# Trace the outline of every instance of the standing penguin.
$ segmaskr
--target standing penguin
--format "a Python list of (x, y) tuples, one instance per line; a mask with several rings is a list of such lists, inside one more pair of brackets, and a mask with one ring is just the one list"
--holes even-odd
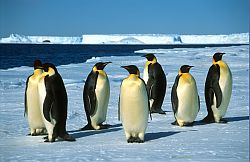
[(122, 66), (122, 68), (124, 68), (129, 72), (129, 76), (122, 81), (118, 108), (119, 106), (118, 114), (119, 114), (118, 118), (120, 118), (120, 114), (121, 116), (122, 124), (124, 128), (126, 138), (128, 143), (132, 143), (135, 142), (140, 143), (144, 142), (144, 137), (147, 126), (149, 113), (150, 110), (149, 103), (148, 95), (145, 83), (144, 82), (139, 76), (139, 71), (137, 67), (133, 65), (129, 65), (131, 66)]
[(105, 129), (109, 126), (108, 125), (104, 125), (102, 124), (106, 119), (108, 103), (109, 103), (110, 91), (110, 87), (109, 80), (105, 71), (103, 70), (105, 66), (112, 62), (99, 62), (94, 65), (94, 66), (92, 70), (88, 76), (84, 86), (83, 95), (84, 106), (87, 118), (88, 124), (84, 127), (80, 129), (83, 130), (90, 130), (94, 129), (97, 130), (101, 129)]
[(149, 95), (150, 105), (150, 109), (152, 113), (166, 114), (165, 113), (161, 107), (162, 107), (163, 101), (165, 96), (167, 83), (165, 74), (161, 66), (157, 61), (156, 57), (152, 54), (145, 54), (147, 55), (142, 56), (147, 58), (147, 61), (144, 68), (143, 78), (147, 86), (147, 90)]
[(215, 53), (213, 56), (213, 64), (210, 68), (208, 72), (205, 84), (205, 95), (206, 103), (208, 114), (202, 121), (208, 123), (216, 122), (219, 123), (223, 123), (228, 122), (224, 119), (222, 119), (225, 115), (228, 107), (231, 96), (232, 90), (232, 75), (230, 69), (227, 64), (223, 61), (222, 62), (222, 57), (224, 53)]
[(186, 126), (193, 125), (193, 123), (197, 115), (200, 108), (200, 103), (195, 80), (191, 74), (189, 72), (190, 68), (194, 66), (184, 65), (180, 68), (179, 74), (176, 77), (175, 82), (172, 88), (171, 95), (171, 99), (172, 107), (176, 121), (171, 124), (182, 126)]
[(56, 68), (53, 64), (47, 63), (42, 65), (45, 72), (43, 73), (38, 85), (40, 98), (41, 110), (43, 116), (43, 120), (47, 130), (48, 134), (48, 139), (44, 142), (54, 142), (56, 138), (60, 137), (58, 138), (68, 141), (75, 141), (75, 139), (69, 135), (66, 131), (67, 108), (67, 106), (68, 102), (66, 90), (62, 79)]
[(35, 60), (34, 63), (34, 73), (28, 77), (26, 82), (25, 97), (25, 112), (24, 116), (26, 114), (28, 119), (28, 123), (30, 128), (30, 135), (34, 136), (37, 135), (41, 135), (46, 133), (46, 129), (42, 119), (42, 115), (41, 115), (39, 99), (38, 87), (38, 83), (41, 76), (43, 72), (42, 68), (42, 64), (40, 60)]

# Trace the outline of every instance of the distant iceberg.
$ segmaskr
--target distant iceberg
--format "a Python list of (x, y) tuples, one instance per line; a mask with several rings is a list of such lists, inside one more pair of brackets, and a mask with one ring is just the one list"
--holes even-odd
[(40, 44), (249, 44), (249, 33), (239, 33), (241, 34), (218, 35), (188, 35), (166, 34), (120, 34), (98, 35), (83, 35), (80, 37), (67, 37), (45, 36), (27, 36), (15, 34), (11, 34), (9, 37), (0, 39), (0, 43), (17, 43)]

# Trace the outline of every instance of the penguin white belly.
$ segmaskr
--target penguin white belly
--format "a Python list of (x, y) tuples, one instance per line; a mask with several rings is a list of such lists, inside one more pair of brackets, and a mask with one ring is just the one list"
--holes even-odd
[(102, 123), (106, 120), (107, 110), (108, 105), (109, 101), (110, 93), (110, 88), (109, 81), (107, 77), (108, 76), (99, 75), (97, 79), (96, 87), (95, 91), (97, 100), (96, 105), (96, 111), (93, 117), (92, 115), (91, 118), (92, 125), (96, 130), (98, 126), (98, 125)]
[(142, 86), (143, 83), (138, 84), (138, 82), (130, 82), (132, 81), (126, 82), (124, 79), (122, 86), (121, 85), (120, 104), (121, 118), (125, 133), (127, 137), (129, 135), (134, 137), (139, 135), (139, 137), (141, 133), (143, 137), (143, 139), (147, 126), (149, 112), (148, 105), (148, 98), (145, 86)]
[(53, 130), (55, 126), (56, 122), (55, 120), (50, 120), (53, 122), (49, 122), (45, 119), (43, 111), (43, 105), (46, 95), (46, 89), (44, 79), (44, 77), (43, 77), (39, 80), (38, 87), (39, 93), (40, 105), (40, 109), (42, 116), (42, 118), (48, 133), (48, 137), (49, 141), (51, 141), (53, 133)]
[(143, 75), (143, 79), (146, 84), (147, 84), (148, 78), (149, 78), (148, 73), (148, 64), (146, 63), (144, 68)]
[(38, 87), (38, 80), (29, 79), (27, 91), (26, 91), (28, 114), (28, 122), (31, 129), (40, 129), (45, 128), (45, 126), (43, 122), (41, 113), (40, 108), (39, 96)]
[(227, 65), (220, 68), (220, 77), (219, 84), (221, 89), (222, 95), (222, 100), (221, 104), (217, 109), (216, 106), (216, 98), (214, 95), (214, 104), (212, 105), (212, 109), (214, 116), (216, 122), (219, 122), (221, 118), (225, 116), (230, 100), (232, 91), (232, 75), (230, 70)]
[(198, 94), (196, 84), (194, 79), (192, 77), (192, 81), (191, 82), (187, 82), (180, 78), (179, 83), (177, 88), (178, 104), (178, 109), (175, 115), (177, 121), (180, 126), (183, 126), (184, 123), (192, 123), (195, 119), (198, 113), (199, 109), (199, 105)]

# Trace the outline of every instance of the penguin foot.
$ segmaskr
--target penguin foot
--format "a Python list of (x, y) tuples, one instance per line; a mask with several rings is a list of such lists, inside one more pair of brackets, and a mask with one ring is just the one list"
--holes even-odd
[(144, 143), (144, 140), (142, 140), (138, 137), (131, 137), (126, 141), (129, 143)]
[(224, 124), (228, 122), (228, 121), (224, 119), (220, 119), (219, 123), (220, 123)]
[(82, 128), (78, 129), (82, 131), (85, 130), (95, 130), (92, 126), (91, 124), (88, 124)]
[(52, 142), (50, 143), (55, 142), (55, 138), (50, 139), (52, 140), (47, 139), (43, 142)]
[(76, 139), (68, 134), (65, 134), (62, 138), (63, 140), (72, 142), (75, 141), (76, 141)]
[(201, 122), (206, 123), (214, 123), (216, 121), (214, 119), (209, 116), (206, 116), (205, 118), (201, 120)]
[(43, 137), (43, 139), (48, 139), (48, 136), (44, 136), (46, 137)]
[(112, 126), (109, 124), (100, 124), (99, 127), (100, 125), (100, 129), (107, 129)]
[(175, 121), (170, 124), (174, 125), (178, 125), (177, 121)]
[(144, 143), (144, 140), (142, 140), (138, 137), (136, 137), (135, 139), (134, 137), (134, 142), (139, 143)]
[(134, 142), (134, 138), (132, 137), (131, 137), (126, 141), (129, 143), (133, 143)]
[(185, 122), (183, 126), (190, 127), (192, 127), (194, 123), (194, 122), (189, 123), (191, 122)]
[(151, 109), (151, 113), (156, 113), (164, 115), (167, 113), (165, 112), (161, 109), (157, 110), (153, 109)]

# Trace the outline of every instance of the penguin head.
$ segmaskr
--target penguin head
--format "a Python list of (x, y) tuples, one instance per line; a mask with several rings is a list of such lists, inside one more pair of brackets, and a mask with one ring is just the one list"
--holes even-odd
[(34, 70), (39, 69), (43, 69), (42, 64), (43, 63), (39, 60), (35, 60), (34, 63)]
[(99, 70), (103, 70), (107, 64), (111, 63), (113, 62), (99, 62), (94, 65), (94, 69)]
[(184, 66), (181, 66), (179, 74), (180, 72), (180, 74), (185, 73), (189, 73), (189, 70), (193, 67), (195, 66), (186, 65), (182, 65)]
[(222, 56), (226, 53), (222, 53), (218, 52), (213, 55), (213, 60), (214, 62), (218, 62), (218, 61), (222, 60)]
[(137, 66), (133, 65), (130, 65), (126, 66), (120, 66), (125, 69), (130, 73), (128, 74), (134, 74), (138, 76), (140, 75), (139, 68), (138, 70)]
[(55, 65), (54, 65), (50, 63), (45, 63), (42, 65), (45, 72), (49, 73), (49, 75), (53, 75), (54, 73), (58, 73), (56, 68)]
[(141, 56), (147, 58), (148, 61), (155, 61), (156, 63), (157, 60), (155, 56), (153, 55), (155, 54), (148, 54)]

